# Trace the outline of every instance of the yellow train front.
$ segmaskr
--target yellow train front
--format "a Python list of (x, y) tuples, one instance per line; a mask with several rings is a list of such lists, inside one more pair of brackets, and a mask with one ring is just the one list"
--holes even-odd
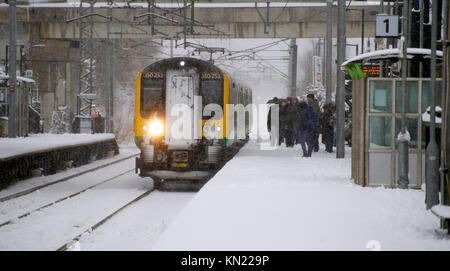
[(179, 57), (162, 60), (149, 65), (138, 74), (136, 82), (136, 98), (134, 123), (135, 141), (141, 152), (140, 157), (136, 159), (136, 173), (143, 177), (151, 177), (156, 187), (165, 190), (199, 190), (218, 169), (232, 157), (243, 144), (248, 136), (250, 121), (249, 114), (245, 115), (245, 134), (244, 139), (237, 131), (238, 119), (228, 105), (240, 105), (244, 107), (252, 103), (252, 93), (250, 88), (232, 78), (226, 73), (210, 62), (192, 58)]

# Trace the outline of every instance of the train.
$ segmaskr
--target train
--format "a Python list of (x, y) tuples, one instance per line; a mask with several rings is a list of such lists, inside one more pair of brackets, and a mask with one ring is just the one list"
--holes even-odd
[[(142, 177), (151, 177), (156, 188), (163, 190), (198, 190), (243, 146), (248, 139), (251, 125), (251, 113), (247, 106), (252, 104), (252, 89), (241, 81), (234, 78), (228, 73), (218, 67), (211, 62), (189, 57), (174, 57), (161, 60), (147, 66), (138, 73), (136, 81), (134, 126), (135, 142), (140, 151), (140, 155), (136, 159), (136, 172)], [(237, 115), (243, 111), (235, 110), (245, 108), (244, 115)], [(237, 128), (244, 122), (244, 127), (242, 131)]]

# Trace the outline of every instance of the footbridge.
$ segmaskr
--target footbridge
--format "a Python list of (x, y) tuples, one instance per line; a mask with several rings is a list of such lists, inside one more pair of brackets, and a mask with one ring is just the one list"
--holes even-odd
[[(111, 5), (100, 1), (95, 2), (91, 10), (89, 1), (82, 2), (85, 12), (81, 17), (79, 13), (80, 2), (41, 3), (32, 1), (27, 4), (17, 6), (18, 30), (28, 32), (29, 25), (38, 25), (40, 38), (45, 39), (79, 39), (79, 21), (87, 22), (92, 20), (95, 38), (106, 38), (107, 21), (110, 17), (110, 38), (114, 39), (127, 38), (135, 39), (162, 38), (167, 39), (194, 38), (318, 38), (326, 36), (326, 14), (327, 6), (325, 1), (263, 1), (253, 2), (231, 1), (161, 1), (149, 0), (145, 2), (115, 2)], [(379, 1), (349, 1), (349, 7), (346, 16), (346, 37), (361, 37), (363, 22), (366, 37), (373, 37), (375, 28), (375, 14), (379, 12)], [(7, 34), (8, 22), (8, 4), (0, 4), (0, 33)], [(337, 6), (335, 1), (333, 11), (333, 35), (336, 36)], [(87, 14), (94, 14), (88, 18)]]

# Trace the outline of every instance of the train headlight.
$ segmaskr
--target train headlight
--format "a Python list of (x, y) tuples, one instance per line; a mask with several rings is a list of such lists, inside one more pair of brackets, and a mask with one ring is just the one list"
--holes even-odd
[[(161, 121), (157, 120), (154, 120), (149, 123), (149, 125), (148, 130), (151, 135), (155, 136), (162, 135), (163, 131), (164, 131), (164, 127)], [(146, 129), (144, 129), (145, 126), (143, 128), (145, 131)]]
[(222, 128), (221, 126), (217, 126), (216, 129), (217, 132), (221, 132)]

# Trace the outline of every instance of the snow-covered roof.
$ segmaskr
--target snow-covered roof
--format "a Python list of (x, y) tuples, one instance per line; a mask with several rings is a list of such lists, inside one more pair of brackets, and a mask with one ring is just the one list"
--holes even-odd
[[(356, 62), (372, 62), (387, 59), (397, 59), (401, 57), (401, 52), (399, 48), (389, 49), (379, 50), (358, 55), (349, 59), (342, 63), (341, 69), (345, 69), (348, 64)], [(407, 48), (407, 58), (409, 59), (420, 58), (424, 59), (431, 58), (431, 49), (415, 48)], [(437, 58), (442, 59), (442, 51), (437, 50), (436, 53)]]

